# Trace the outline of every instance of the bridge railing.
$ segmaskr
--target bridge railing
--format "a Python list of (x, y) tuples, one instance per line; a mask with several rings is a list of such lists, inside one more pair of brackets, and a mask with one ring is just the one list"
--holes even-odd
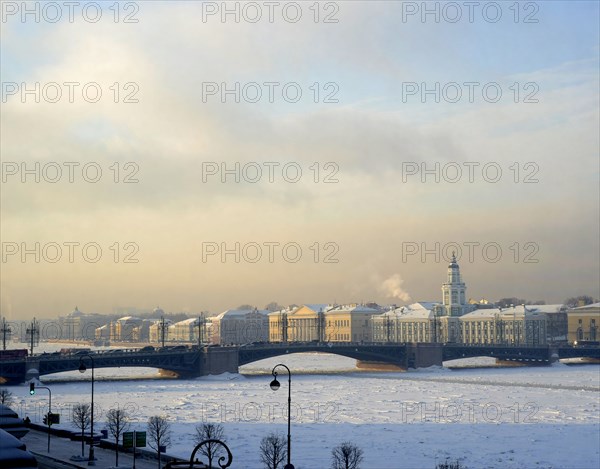
[(402, 346), (407, 344), (404, 342), (365, 342), (367, 341), (359, 342), (321, 342), (311, 341), (307, 342), (293, 341), (287, 342), (271, 342), (256, 344), (244, 344), (239, 346), (240, 349), (276, 348), (287, 348), (296, 346), (299, 347), (321, 347), (326, 348), (356, 346)]
[(67, 352), (62, 352), (58, 351), (54, 352), (45, 352), (28, 355), (27, 358), (64, 358), (76, 358), (85, 354), (90, 354), (94, 357), (99, 356), (114, 356), (135, 354), (144, 353), (177, 353), (198, 351), (198, 347), (188, 346), (184, 348), (175, 348), (176, 346), (170, 346), (172, 347), (158, 348), (151, 350), (142, 350), (142, 348), (131, 348), (117, 349), (103, 350), (79, 351), (75, 350)]

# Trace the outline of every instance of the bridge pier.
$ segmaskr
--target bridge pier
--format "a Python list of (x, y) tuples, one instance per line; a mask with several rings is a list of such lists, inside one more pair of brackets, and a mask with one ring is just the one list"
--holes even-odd
[(238, 373), (239, 359), (238, 347), (206, 347), (201, 350), (197, 368), (192, 372), (195, 377), (199, 376), (216, 375), (227, 372), (234, 373)]
[(559, 361), (559, 352), (558, 347), (550, 346), (549, 349), (549, 359), (550, 363), (554, 363)]
[(158, 369), (161, 376), (185, 379), (194, 378), (202, 376), (221, 374), (227, 372), (234, 373), (238, 373), (238, 368), (239, 356), (237, 347), (203, 347), (199, 352), (196, 358), (189, 363), (189, 368), (184, 371), (180, 370)]
[(29, 359), (26, 363), (24, 382), (27, 382), (33, 379), (38, 380), (40, 375), (39, 368), (40, 370), (40, 363), (39, 359), (35, 360)]
[(438, 343), (412, 343), (407, 345), (407, 352), (406, 356), (407, 364), (407, 368), (424, 368), (432, 366), (442, 366), (443, 360), (443, 345)]
[(226, 372), (234, 373), (238, 373), (239, 361), (239, 351), (238, 347), (229, 347), (225, 348), (221, 347), (209, 347), (206, 349), (206, 360), (203, 369), (203, 375), (214, 375)]

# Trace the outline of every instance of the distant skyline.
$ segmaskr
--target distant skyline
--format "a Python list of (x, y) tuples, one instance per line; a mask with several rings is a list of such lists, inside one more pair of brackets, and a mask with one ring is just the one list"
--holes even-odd
[[(277, 13), (272, 21), (221, 21), (218, 15), (203, 17), (201, 2), (138, 2), (137, 23), (114, 22), (105, 4), (101, 21), (91, 23), (81, 19), (22, 23), (18, 15), (3, 18), (1, 33), (1, 133), (0, 236), (2, 243), (0, 282), (0, 314), (11, 320), (67, 314), (77, 305), (85, 312), (110, 313), (117, 304), (176, 312), (221, 311), (243, 304), (374, 301), (383, 304), (439, 300), (451, 251), (460, 248), (459, 262), (470, 299), (514, 297), (557, 303), (576, 295), (600, 296), (599, 2), (537, 2), (536, 23), (524, 23), (526, 1), (516, 23), (509, 3), (502, 2), (502, 18), (494, 24), (476, 12), (473, 22), (421, 21), (419, 14), (406, 16), (406, 2), (337, 2), (336, 23), (325, 23), (325, 2), (316, 23), (309, 3), (302, 3), (302, 20), (292, 24)], [(81, 98), (85, 83), (96, 83), (103, 93), (96, 104)], [(80, 83), (70, 104), (67, 83)], [(233, 250), (240, 243), (238, 253), (221, 258), (222, 247)], [(239, 86), (239, 104), (226, 92)], [(303, 94), (297, 103), (288, 102), (298, 88)], [(496, 89), (502, 90), (501, 100), (490, 102)], [(237, 173), (223, 176), (221, 163)], [(274, 102), (269, 102), (269, 86), (275, 87)], [(39, 104), (34, 99), (36, 81), (39, 85)], [(54, 104), (56, 88), (64, 95)], [(287, 83), (288, 101), (280, 93)], [(257, 89), (263, 96), (252, 104)], [(463, 97), (452, 103), (458, 89)], [(469, 103), (470, 86), (476, 91)]]

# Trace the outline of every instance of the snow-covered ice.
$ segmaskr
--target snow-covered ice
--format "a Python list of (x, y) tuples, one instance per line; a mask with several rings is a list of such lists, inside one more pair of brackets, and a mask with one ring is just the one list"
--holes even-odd
[[(356, 369), (354, 360), (333, 355), (315, 354), (296, 354), (262, 361), (241, 368), (244, 374), (226, 374), (187, 380), (157, 379), (157, 370), (132, 368), (96, 370), (96, 430), (104, 428), (105, 412), (117, 405), (132, 411), (134, 428), (142, 431), (149, 416), (163, 414), (170, 418), (175, 435), (167, 453), (186, 458), (192, 450), (195, 425), (206, 420), (224, 424), (228, 444), (233, 452), (235, 468), (261, 468), (258, 449), (262, 437), (274, 430), (285, 434), (287, 418), (287, 373), (280, 374), (281, 388), (275, 393), (269, 388), (271, 367), (282, 361), (292, 369), (292, 461), (297, 469), (328, 468), (332, 447), (345, 440), (353, 441), (364, 449), (364, 469), (431, 468), (447, 459), (461, 461), (467, 468), (600, 468), (600, 365), (505, 368), (468, 368), (453, 370), (438, 367), (410, 372), (367, 372)], [(61, 411), (62, 427), (69, 427), (69, 408), (73, 403), (90, 401), (90, 383), (78, 371), (47, 376), (43, 380), (53, 388), (53, 411)], [(42, 392), (31, 398), (22, 385), (11, 389), (18, 397), (18, 410), (40, 422), (48, 399)], [(133, 376), (140, 379), (132, 381), (122, 379)]]

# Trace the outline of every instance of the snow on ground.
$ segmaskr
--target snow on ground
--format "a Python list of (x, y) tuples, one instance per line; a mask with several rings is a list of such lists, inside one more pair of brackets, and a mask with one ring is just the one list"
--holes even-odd
[[(234, 455), (234, 468), (261, 468), (258, 449), (262, 437), (274, 430), (285, 434), (287, 418), (287, 372), (280, 373), (281, 388), (275, 393), (269, 388), (271, 367), (282, 361), (292, 369), (292, 461), (297, 469), (318, 469), (329, 467), (331, 447), (350, 439), (365, 451), (364, 469), (434, 468), (437, 462), (459, 459), (467, 468), (600, 468), (600, 365), (571, 366), (556, 364), (550, 367), (480, 368), (449, 369), (440, 367), (408, 372), (358, 372), (353, 360), (333, 355), (313, 354), (294, 354), (267, 360), (243, 367), (244, 374), (226, 374), (187, 380), (150, 379), (158, 376), (156, 370), (132, 368), (96, 370), (96, 376), (105, 376), (95, 384), (96, 430), (104, 428), (105, 412), (116, 405), (128, 409), (134, 417), (134, 427), (142, 431), (149, 416), (161, 414), (170, 417), (175, 435), (168, 453), (188, 458), (193, 446), (194, 426), (200, 422), (219, 422), (224, 425), (228, 443)], [(61, 411), (62, 427), (69, 427), (69, 406), (78, 402), (89, 402), (90, 384), (78, 371), (48, 376), (43, 380), (53, 388), (53, 411)], [(31, 398), (25, 386), (11, 388), (18, 397), (20, 413), (27, 413), (33, 421), (41, 421), (48, 397), (42, 391)], [(134, 381), (114, 380), (133, 376), (142, 378)], [(315, 369), (319, 374), (305, 374)]]

